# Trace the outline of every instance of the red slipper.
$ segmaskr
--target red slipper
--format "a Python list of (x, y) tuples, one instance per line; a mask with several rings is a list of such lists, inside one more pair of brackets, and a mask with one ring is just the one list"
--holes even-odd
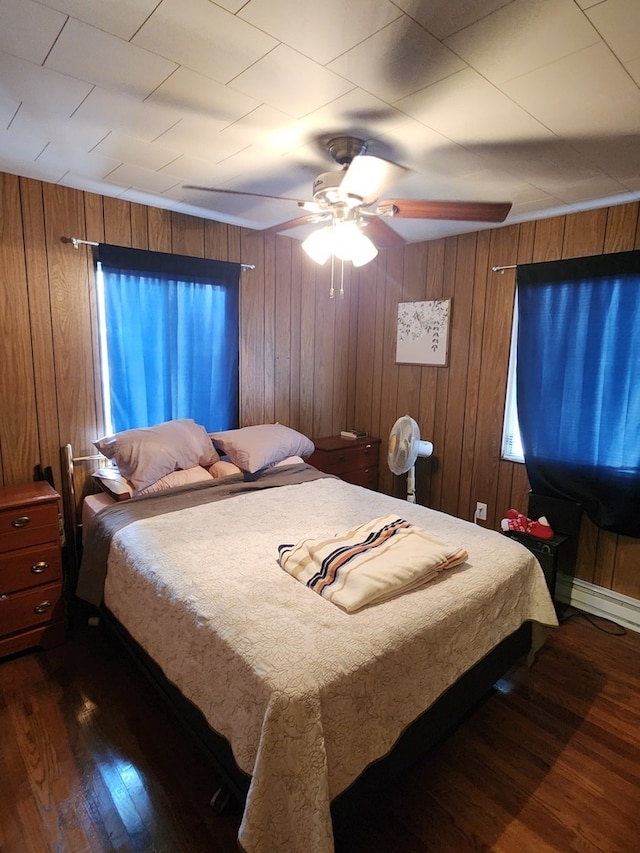
[(542, 516), (536, 521), (530, 521), (530, 522), (525, 532), (529, 535), (541, 539), (548, 540), (554, 537), (554, 531), (550, 526), (546, 517)]

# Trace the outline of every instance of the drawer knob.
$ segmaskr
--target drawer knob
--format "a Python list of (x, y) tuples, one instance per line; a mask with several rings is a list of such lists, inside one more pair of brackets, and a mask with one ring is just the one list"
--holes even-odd
[(12, 521), (12, 526), (16, 528), (21, 528), (27, 526), (31, 522), (31, 518), (28, 516), (22, 516), (17, 518)]
[(49, 568), (49, 564), (43, 561), (41, 561), (31, 566), (32, 573), (37, 574), (43, 573)]
[(52, 605), (50, 601), (44, 601), (34, 606), (34, 613), (41, 614), (47, 611)]
[(343, 461), (345, 460), (345, 456), (344, 454), (340, 454), (338, 457), (338, 461), (342, 462)]

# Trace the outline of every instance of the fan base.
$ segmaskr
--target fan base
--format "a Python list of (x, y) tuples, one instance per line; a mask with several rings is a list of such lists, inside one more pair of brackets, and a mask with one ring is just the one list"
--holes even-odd
[(327, 149), (331, 157), (339, 164), (343, 166), (349, 165), (355, 156), (363, 155), (367, 149), (367, 145), (366, 141), (355, 137), (345, 136), (337, 136), (327, 142)]

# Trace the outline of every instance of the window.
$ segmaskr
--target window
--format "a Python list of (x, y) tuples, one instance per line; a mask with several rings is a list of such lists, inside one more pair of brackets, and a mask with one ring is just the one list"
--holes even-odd
[(501, 457), (506, 460), (524, 463), (524, 458), (518, 420), (516, 386), (517, 350), (517, 333), (518, 323), (517, 300), (514, 309), (508, 375), (502, 440)]
[(238, 423), (239, 391), (239, 281), (240, 265), (167, 254), (128, 249), (100, 244), (96, 254), (101, 357), (106, 431), (115, 432), (134, 427), (147, 426), (176, 418), (191, 417), (210, 431), (236, 427)]
[(535, 493), (581, 502), (589, 516), (601, 528), (640, 539), (640, 385), (640, 251), (518, 266), (517, 413), (530, 486)]

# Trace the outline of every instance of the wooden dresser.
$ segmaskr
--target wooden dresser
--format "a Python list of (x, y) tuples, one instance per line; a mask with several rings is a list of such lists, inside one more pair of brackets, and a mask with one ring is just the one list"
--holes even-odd
[(64, 613), (61, 548), (58, 515), (59, 494), (46, 482), (34, 482), (14, 486), (0, 487), (0, 657), (35, 646), (50, 647), (64, 641)]
[(348, 482), (375, 490), (378, 488), (378, 474), (380, 438), (368, 437), (361, 439), (346, 439), (338, 435), (314, 439), (315, 451), (305, 461), (324, 472), (333, 474)]

